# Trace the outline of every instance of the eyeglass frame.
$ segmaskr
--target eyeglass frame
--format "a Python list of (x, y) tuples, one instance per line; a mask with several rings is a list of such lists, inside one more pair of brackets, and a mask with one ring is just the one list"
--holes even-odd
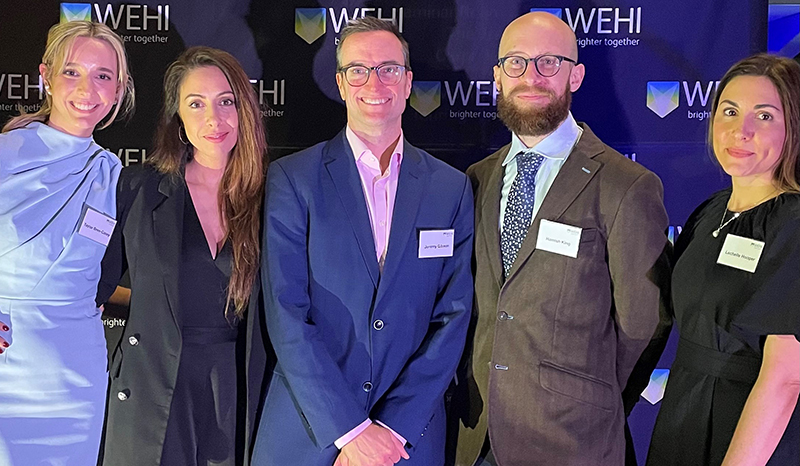
[[(497, 66), (510, 78), (514, 79), (522, 77), (526, 73), (530, 63), (534, 62), (534, 68), (540, 76), (549, 78), (557, 75), (561, 68), (561, 64), (565, 61), (574, 65), (578, 65), (577, 61), (565, 56), (554, 54), (542, 54), (535, 57), (528, 58), (518, 55), (510, 55), (502, 57), (498, 59)], [(542, 74), (538, 67), (538, 60), (544, 57), (553, 57), (559, 60), (556, 72), (549, 76)], [(525, 61), (525, 67), (522, 72), (517, 76), (512, 76), (504, 69), (504, 62), (510, 58), (519, 58)]]
[[(411, 70), (410, 66), (404, 65), (394, 62), (386, 62), (375, 66), (370, 67), (365, 65), (356, 63), (337, 68), (337, 73), (342, 73), (345, 80), (351, 87), (362, 87), (368, 83), (371, 73), (375, 70), (377, 78), (381, 84), (388, 85), (397, 85), (400, 81), (403, 73), (412, 71)], [(377, 74), (377, 69), (385, 66), (396, 66), (402, 68), (400, 76), (397, 83), (389, 84), (383, 82), (378, 72)], [(347, 72), (350, 68), (360, 67), (367, 70), (367, 74), (366, 79), (363, 84), (357, 85), (352, 84), (347, 78)]]

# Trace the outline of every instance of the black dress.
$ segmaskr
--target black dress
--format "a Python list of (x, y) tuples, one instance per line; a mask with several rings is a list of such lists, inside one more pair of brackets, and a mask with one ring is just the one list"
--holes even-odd
[(177, 380), (170, 410), (161, 462), (165, 466), (204, 466), (208, 465), (225, 466), (236, 464), (237, 434), (237, 422), (241, 425), (241, 416), (237, 416), (237, 342), (238, 329), (225, 317), (226, 290), (231, 272), (232, 250), (228, 241), (213, 259), (187, 187), (185, 188), (184, 228), (180, 268), (180, 303), (179, 318), (181, 326), (182, 348)]
[[(716, 238), (711, 233), (717, 229), (731, 193), (730, 189), (715, 194), (692, 214), (677, 242), (675, 252), (677, 260), (672, 277), (672, 295), (676, 322), (680, 335), (677, 351), (653, 434), (647, 465), (719, 465), (724, 458), (746, 401), (759, 373), (766, 336), (772, 334), (800, 334), (800, 194), (785, 193), (743, 213), (724, 227)], [(728, 233), (766, 243), (754, 273), (716, 263)], [(787, 429), (770, 461), (770, 465), (800, 465), (800, 412), (796, 406)]]

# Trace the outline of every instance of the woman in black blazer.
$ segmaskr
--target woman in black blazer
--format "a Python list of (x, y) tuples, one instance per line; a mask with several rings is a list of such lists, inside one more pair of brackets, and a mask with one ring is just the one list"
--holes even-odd
[(154, 156), (144, 165), (123, 170), (118, 187), (118, 223), (106, 255), (99, 293), (101, 302), (113, 292), (123, 272), (128, 269), (131, 278), (130, 311), (125, 331), (113, 354), (103, 457), (105, 465), (238, 465), (246, 461), (268, 360), (261, 320), (259, 279), (261, 209), (267, 160), (265, 134), (256, 96), (240, 64), (225, 51), (196, 46), (185, 51), (168, 69), (164, 81), (164, 110), (156, 136)]

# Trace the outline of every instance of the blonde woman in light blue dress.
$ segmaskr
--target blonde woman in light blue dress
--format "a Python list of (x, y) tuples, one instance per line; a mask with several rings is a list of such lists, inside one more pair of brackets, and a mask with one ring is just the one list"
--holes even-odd
[(122, 40), (105, 25), (87, 22), (57, 24), (50, 31), (40, 70), (47, 96), (39, 111), (11, 119), (0, 134), (0, 466), (94, 466), (97, 460), (103, 422), (107, 382), (107, 361), (103, 327), (95, 300), (101, 263), (116, 216), (116, 186), (121, 166), (116, 156), (97, 145), (91, 136), (96, 127), (106, 128), (116, 117), (133, 109), (133, 91)]

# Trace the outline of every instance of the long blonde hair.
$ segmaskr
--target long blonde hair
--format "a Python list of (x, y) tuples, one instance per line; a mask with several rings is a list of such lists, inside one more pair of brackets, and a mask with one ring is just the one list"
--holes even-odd
[(216, 67), (224, 74), (233, 91), (238, 117), (238, 138), (224, 171), (219, 190), (218, 204), (226, 230), (226, 238), (231, 239), (233, 254), (233, 265), (227, 293), (226, 317), (232, 303), (235, 316), (241, 318), (247, 305), (260, 262), (260, 229), (266, 167), (268, 163), (265, 131), (257, 97), (246, 73), (236, 59), (227, 52), (209, 47), (197, 46), (185, 50), (167, 70), (164, 79), (164, 101), (162, 113), (156, 133), (153, 155), (147, 159), (161, 173), (179, 175), (193, 154), (191, 145), (182, 141), (183, 124), (178, 113), (180, 98), (180, 87), (189, 71), (203, 67)]
[[(69, 54), (76, 38), (81, 37), (92, 38), (102, 40), (109, 44), (116, 54), (118, 68), (117, 79), (118, 88), (117, 93), (117, 103), (99, 129), (107, 128), (118, 116), (126, 116), (132, 113), (134, 105), (134, 86), (129, 71), (126, 53), (122, 39), (105, 24), (85, 21), (73, 21), (55, 25), (49, 30), (47, 42), (42, 62), (48, 68), (43, 78), (45, 82), (50, 82), (54, 76), (63, 72)], [(46, 93), (40, 109), (32, 113), (24, 113), (11, 119), (3, 128), (3, 132), (23, 127), (34, 121), (47, 122), (52, 109), (52, 97)]]

